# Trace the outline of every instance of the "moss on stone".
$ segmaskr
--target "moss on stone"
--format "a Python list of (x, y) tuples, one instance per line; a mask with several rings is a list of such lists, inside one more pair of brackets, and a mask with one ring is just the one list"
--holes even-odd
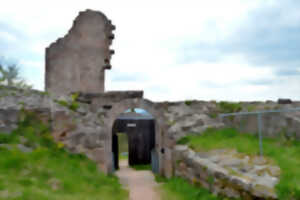
[(175, 120), (169, 120), (167, 123), (168, 126), (172, 126), (177, 123), (176, 122)]
[(64, 100), (54, 100), (54, 102), (64, 107), (69, 109), (70, 110), (75, 111), (73, 112), (78, 111), (76, 110), (80, 107), (79, 103), (72, 99), (73, 100), (69, 102)]

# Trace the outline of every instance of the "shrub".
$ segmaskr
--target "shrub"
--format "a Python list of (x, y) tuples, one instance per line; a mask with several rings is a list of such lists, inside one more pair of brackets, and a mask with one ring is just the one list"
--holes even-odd
[(18, 139), (15, 134), (0, 133), (0, 144), (8, 144), (13, 143), (18, 141)]
[(185, 103), (185, 105), (190, 106), (192, 103), (192, 101), (190, 100), (186, 100)]
[(221, 101), (221, 102), (217, 104), (220, 111), (220, 112), (225, 113), (231, 113), (238, 112), (242, 110), (242, 107), (240, 103), (235, 103), (231, 102)]

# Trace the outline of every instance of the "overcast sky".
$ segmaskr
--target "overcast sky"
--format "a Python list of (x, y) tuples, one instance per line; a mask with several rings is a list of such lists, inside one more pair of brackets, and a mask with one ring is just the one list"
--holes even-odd
[(116, 27), (112, 49), (116, 52), (112, 59), (112, 70), (106, 72), (106, 90), (144, 90), (146, 98), (157, 101), (193, 99), (206, 100), (275, 100), (282, 98), (300, 99), (300, 0), (202, 0), (192, 1), (158, 0), (116, 1), (112, 0), (78, 1), (34, 1), (28, 0), (24, 1), (10, 0), (1, 2), (0, 11), (0, 55), (5, 57), (9, 61), (17, 61), (21, 67), (24, 77), (37, 89), (44, 90), (45, 48), (58, 38), (64, 36), (71, 27), (73, 21), (79, 12), (87, 9), (100, 10), (110, 19)]

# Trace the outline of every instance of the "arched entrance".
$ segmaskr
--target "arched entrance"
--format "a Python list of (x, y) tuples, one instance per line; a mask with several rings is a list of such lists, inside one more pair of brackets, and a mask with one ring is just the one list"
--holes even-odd
[[(147, 111), (152, 115), (155, 120), (155, 146), (153, 150), (154, 157), (156, 158), (157, 170), (156, 172), (162, 175), (164, 174), (164, 169), (165, 161), (164, 154), (165, 156), (164, 142), (166, 126), (164, 118), (163, 110), (156, 106), (156, 104), (148, 100), (140, 98), (128, 98), (118, 102), (114, 102), (106, 114), (105, 118), (103, 118), (103, 124), (107, 125), (107, 134), (105, 138), (105, 155), (104, 166), (107, 173), (113, 173), (114, 169), (114, 153), (113, 149), (114, 145), (112, 143), (118, 139), (115, 135), (113, 139), (112, 131), (114, 126), (115, 120), (125, 111), (131, 108), (139, 108), (143, 109)], [(100, 101), (98, 105), (102, 105)]]
[[(153, 171), (159, 171), (155, 169), (155, 165), (158, 169), (158, 163), (152, 163), (156, 160), (155, 157), (155, 120), (153, 116), (143, 109), (139, 108), (132, 108), (127, 110), (123, 113), (114, 121), (112, 129), (112, 143), (113, 161), (113, 165), (114, 169), (119, 169), (119, 160), (120, 156), (119, 145), (125, 146), (120, 143), (128, 142), (128, 163), (130, 166), (137, 165), (145, 165), (152, 164)], [(125, 134), (128, 140), (127, 141), (119, 140), (120, 136), (122, 139)]]

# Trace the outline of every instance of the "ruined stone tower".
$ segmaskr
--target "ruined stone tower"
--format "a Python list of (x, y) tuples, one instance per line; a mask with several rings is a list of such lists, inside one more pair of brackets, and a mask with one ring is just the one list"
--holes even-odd
[(115, 28), (104, 14), (98, 11), (87, 10), (83, 12), (80, 12), (76, 19), (75, 19), (72, 27), (66, 35), (50, 45), (46, 50), (46, 64), (45, 83), (46, 91), (56, 95), (68, 94), (72, 92), (101, 93), (105, 91), (105, 69), (111, 69), (110, 60), (114, 51), (109, 48), (115, 35), (112, 32)]

